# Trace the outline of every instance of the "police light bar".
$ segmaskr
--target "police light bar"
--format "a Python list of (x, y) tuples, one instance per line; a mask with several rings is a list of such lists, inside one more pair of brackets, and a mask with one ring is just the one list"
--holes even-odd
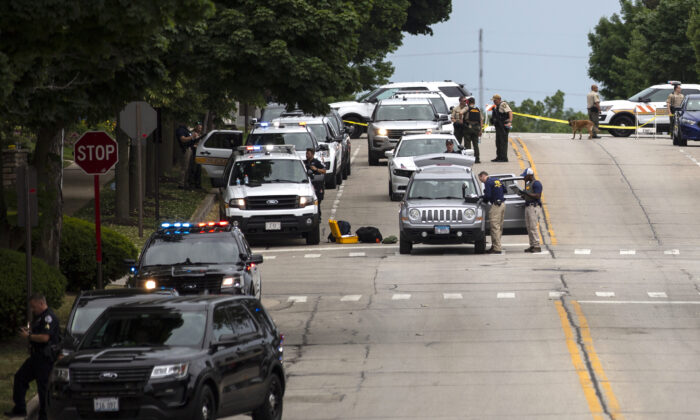
[(259, 127), (267, 127), (269, 126), (269, 122), (261, 122), (257, 124)]
[(191, 227), (191, 223), (187, 222), (172, 222), (174, 223), (168, 222), (165, 222), (161, 223), (161, 228), (165, 229), (172, 228), (187, 228)]

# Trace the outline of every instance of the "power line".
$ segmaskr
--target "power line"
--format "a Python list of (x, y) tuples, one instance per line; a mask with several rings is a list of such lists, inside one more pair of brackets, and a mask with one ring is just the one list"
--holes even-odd
[[(533, 56), (554, 58), (577, 59), (588, 59), (588, 56), (580, 56), (557, 54), (536, 53), (530, 52), (499, 51), (499, 50), (483, 50), (483, 53), (490, 54), (529, 56)], [(432, 52), (400, 54), (394, 55), (390, 58), (411, 57), (433, 56), (446, 55), (474, 54), (479, 52), (479, 50), (462, 50), (458, 51)]]

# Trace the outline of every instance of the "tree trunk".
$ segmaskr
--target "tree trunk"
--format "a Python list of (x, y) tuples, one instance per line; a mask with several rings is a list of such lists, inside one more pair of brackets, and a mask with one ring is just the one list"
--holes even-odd
[(60, 127), (56, 125), (52, 125), (38, 129), (37, 142), (34, 154), (33, 163), (37, 171), (37, 184), (39, 196), (40, 225), (39, 223), (40, 239), (34, 254), (42, 259), (48, 264), (54, 267), (59, 267), (59, 254), (63, 204), (62, 191), (62, 169), (61, 151), (62, 145)]
[(145, 194), (148, 196), (154, 196), (155, 192), (155, 178), (157, 175), (155, 172), (155, 136), (151, 134), (146, 141), (146, 147), (143, 148), (146, 153), (145, 159), (146, 163), (144, 168), (145, 190)]
[[(116, 138), (118, 145), (118, 163), (116, 164), (115, 175), (116, 192), (115, 203), (115, 218), (118, 223), (126, 223), (129, 219), (129, 193), (130, 189), (129, 180), (129, 138), (123, 131), (118, 129), (116, 132)], [(119, 126), (119, 117), (116, 124)]]

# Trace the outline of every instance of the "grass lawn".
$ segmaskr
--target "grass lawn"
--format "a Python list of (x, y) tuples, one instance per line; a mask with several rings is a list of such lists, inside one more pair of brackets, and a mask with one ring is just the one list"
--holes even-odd
[[(7, 419), (2, 413), (13, 408), (12, 395), (12, 388), (15, 373), (29, 356), (27, 341), (18, 336), (0, 344), (0, 419)], [(65, 322), (67, 319), (76, 296), (72, 293), (64, 297), (61, 307), (55, 311), (61, 323), (61, 328), (65, 328)], [(27, 394), (27, 401), (33, 397), (36, 393), (36, 383), (32, 382), (29, 390)]]

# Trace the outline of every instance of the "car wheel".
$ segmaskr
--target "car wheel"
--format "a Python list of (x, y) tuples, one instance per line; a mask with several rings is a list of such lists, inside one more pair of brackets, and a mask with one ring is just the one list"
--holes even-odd
[[(363, 131), (363, 126), (355, 124), (349, 123), (344, 123), (349, 129), (348, 133), (351, 139), (355, 139), (360, 138)], [(343, 120), (357, 123), (361, 123), (357, 117), (347, 116), (349, 117), (343, 118)]]
[(672, 142), (674, 146), (678, 146), (679, 145), (679, 141), (678, 136), (676, 132), (676, 130), (674, 130), (674, 132), (672, 134)]
[(252, 412), (252, 420), (279, 420), (282, 418), (283, 404), (283, 394), (281, 382), (279, 378), (276, 374), (273, 374), (270, 383), (265, 399), (262, 405)]
[(484, 254), (486, 249), (486, 239), (483, 239), (475, 241), (474, 246), (474, 253), (477, 254)]
[(343, 165), (342, 176), (343, 180), (345, 180), (348, 178), (349, 174), (349, 168), (350, 164), (349, 161), (345, 161)]
[(326, 175), (325, 178), (325, 187), (328, 189), (334, 189), (337, 187), (337, 183), (336, 174), (334, 173), (335, 174), (330, 174), (330, 176)]
[(320, 225), (316, 225), (312, 230), (306, 233), (306, 244), (309, 245), (316, 245), (320, 243)]
[[(346, 164), (346, 175), (349, 176), (351, 175), (351, 160), (352, 159), (348, 158)], [(349, 156), (349, 153), (348, 154)]]
[(678, 137), (678, 145), (683, 147), (687, 146), (687, 138), (685, 137), (684, 136), (681, 130), (679, 130)]
[[(611, 125), (620, 126), (634, 126), (635, 122), (633, 117), (628, 115), (621, 115), (611, 120)], [(609, 129), (609, 132), (615, 137), (628, 137), (632, 134), (634, 130), (626, 129)]]
[(390, 181), (389, 186), (389, 195), (390, 201), (400, 201), (401, 197), (401, 195), (393, 192), (393, 185)]
[(213, 393), (211, 389), (208, 385), (204, 385), (200, 391), (197, 401), (195, 415), (195, 420), (213, 420), (217, 418), (216, 409), (216, 401)]
[(399, 250), (401, 255), (402, 254), (410, 254), (412, 250), (412, 245), (413, 245), (411, 241), (406, 239), (404, 234), (400, 232)]
[(336, 179), (336, 184), (338, 185), (342, 185), (343, 179), (344, 179), (342, 175), (344, 169), (339, 171), (337, 170), (338, 166), (336, 166), (336, 174), (337, 172)]
[(379, 164), (379, 158), (375, 155), (373, 154), (371, 150), (368, 153), (368, 162), (370, 166), (378, 166)]

